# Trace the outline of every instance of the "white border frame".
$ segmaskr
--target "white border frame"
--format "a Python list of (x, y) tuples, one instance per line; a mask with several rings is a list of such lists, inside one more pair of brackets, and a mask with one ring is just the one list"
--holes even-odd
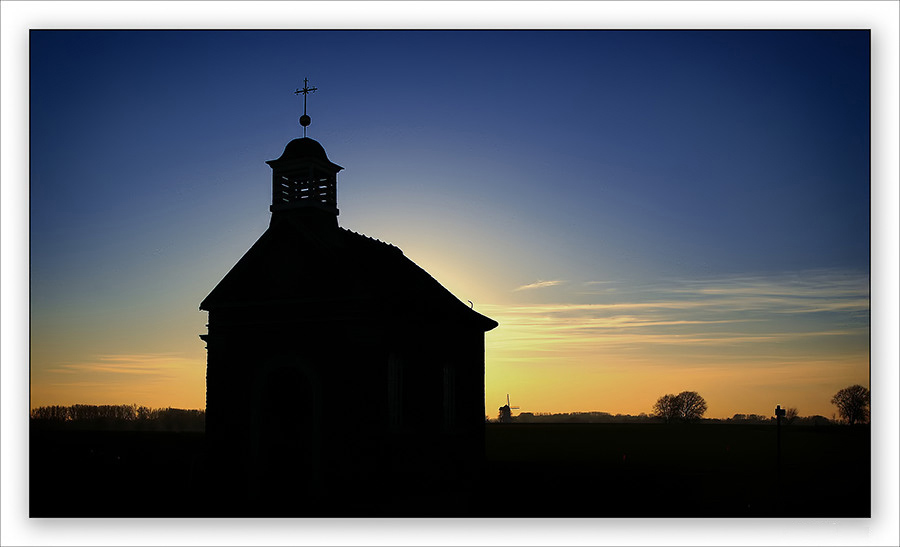
[[(2, 361), (2, 452), (0, 544), (7, 545), (339, 545), (437, 545), (460, 544), (520, 545), (653, 544), (682, 545), (900, 545), (898, 493), (898, 342), (898, 209), (898, 88), (900, 4), (890, 1), (581, 2), (61, 2), (0, 2), (2, 70), (2, 180)], [(291, 20), (306, 28), (423, 28), (557, 28), (662, 29), (667, 28), (872, 29), (872, 365), (880, 393), (893, 389), (893, 395), (873, 398), (873, 519), (737, 520), (568, 519), (560, 520), (417, 520), (385, 519), (281, 520), (27, 519), (27, 430), (28, 370), (28, 232), (28, 30), (32, 28), (138, 28), (183, 29), (242, 28), (265, 29), (283, 28)]]

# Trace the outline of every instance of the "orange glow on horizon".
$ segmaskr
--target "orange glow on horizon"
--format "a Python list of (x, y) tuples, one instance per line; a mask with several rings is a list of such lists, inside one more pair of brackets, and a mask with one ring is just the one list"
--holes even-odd
[[(737, 413), (769, 415), (776, 404), (798, 408), (801, 415), (832, 415), (835, 411), (829, 400), (838, 389), (854, 384), (868, 385), (869, 362), (867, 310), (869, 301), (863, 278), (846, 286), (829, 285), (827, 275), (812, 275), (807, 285), (784, 287), (777, 280), (683, 287), (632, 290), (620, 283), (618, 291), (609, 292), (607, 284), (535, 282), (526, 286), (510, 287), (498, 304), (478, 303), (475, 310), (500, 322), (485, 338), (485, 414), (493, 418), (508, 395), (521, 412), (555, 413), (596, 411), (636, 415), (649, 412), (658, 396), (687, 390), (698, 391), (710, 405), (706, 417), (728, 418)], [(181, 333), (170, 351), (148, 352), (124, 351), (125, 341), (107, 354), (65, 353), (33, 341), (32, 356), (31, 406), (86, 404), (136, 404), (153, 407), (205, 408), (206, 355), (203, 342), (192, 332)], [(482, 294), (473, 278), (459, 274), (465, 270), (450, 268), (437, 276), (459, 295)], [(543, 292), (567, 286), (564, 303), (536, 303)], [(200, 331), (201, 312), (194, 323), (182, 329)], [(438, 257), (425, 258), (432, 268), (439, 268)]]

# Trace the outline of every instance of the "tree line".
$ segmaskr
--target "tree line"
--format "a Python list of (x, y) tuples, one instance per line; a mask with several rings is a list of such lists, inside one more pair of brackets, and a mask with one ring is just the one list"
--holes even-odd
[[(690, 422), (701, 419), (707, 408), (707, 403), (696, 391), (683, 391), (677, 395), (667, 394), (660, 397), (653, 406), (653, 416), (668, 423), (672, 421)], [(838, 391), (831, 399), (831, 403), (835, 405), (842, 420), (849, 425), (868, 422), (870, 414), (870, 391), (862, 385), (853, 385)], [(734, 421), (747, 421), (763, 423), (777, 419), (754, 414), (747, 415), (741, 414), (734, 414)], [(796, 407), (785, 408), (784, 422), (788, 424), (799, 422), (799, 412)], [(820, 423), (821, 416), (815, 416), (812, 423)]]
[[(511, 418), (513, 423), (545, 424), (584, 423), (615, 424), (660, 424), (665, 423), (665, 419), (655, 415), (642, 412), (637, 415), (593, 411), (594, 412), (544, 413), (523, 412)], [(701, 418), (696, 421), (706, 424), (721, 424), (776, 425), (776, 418), (772, 416), (765, 416), (757, 414), (748, 414), (738, 413), (728, 418)], [(816, 426), (837, 425), (838, 421), (821, 415), (805, 416), (797, 416), (783, 420), (782, 425), (803, 425)], [(486, 423), (500, 423), (499, 419), (487, 418)]]
[[(773, 416), (767, 416), (756, 414), (735, 414), (732, 418), (720, 419), (702, 418), (708, 408), (706, 401), (700, 394), (694, 391), (684, 391), (678, 394), (667, 394), (658, 398), (650, 413), (641, 413), (637, 416), (599, 412), (551, 413), (522, 412), (512, 418), (512, 422), (525, 423), (687, 423), (701, 421), (708, 423), (765, 424), (777, 424), (777, 419)], [(785, 425), (828, 425), (838, 423), (845, 423), (851, 425), (868, 422), (870, 414), (870, 391), (859, 384), (839, 390), (830, 400), (837, 408), (840, 420), (819, 415), (809, 416), (800, 416), (797, 407), (787, 407), (781, 423)], [(500, 422), (500, 418), (493, 420), (486, 417), (487, 422)]]
[(35, 427), (42, 428), (93, 429), (130, 430), (202, 431), (205, 429), (205, 410), (195, 409), (157, 408), (135, 405), (91, 405), (78, 404), (70, 406), (54, 405), (33, 408), (30, 413), (31, 424)]

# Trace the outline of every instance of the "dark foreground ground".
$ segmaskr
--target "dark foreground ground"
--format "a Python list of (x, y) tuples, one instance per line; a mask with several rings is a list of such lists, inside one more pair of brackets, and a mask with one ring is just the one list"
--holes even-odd
[[(776, 427), (764, 425), (698, 424), (690, 425), (634, 424), (488, 424), (485, 461), (481, 478), (440, 491), (420, 492), (414, 496), (395, 495), (376, 505), (356, 503), (354, 492), (346, 492), (345, 503), (324, 508), (312, 502), (303, 511), (278, 513), (270, 516), (364, 517), (368, 516), (419, 517), (870, 517), (870, 435), (868, 426), (782, 426), (781, 471), (777, 471)], [(256, 515), (232, 514), (221, 506), (221, 496), (210, 496), (210, 484), (227, 485), (228, 477), (209, 476), (203, 433), (113, 431), (35, 431), (31, 433), (30, 510), (31, 517), (176, 517), (269, 516), (267, 510)]]

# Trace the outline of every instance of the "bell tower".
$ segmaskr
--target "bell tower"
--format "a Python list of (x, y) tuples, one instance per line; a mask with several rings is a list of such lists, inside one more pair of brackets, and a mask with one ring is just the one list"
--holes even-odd
[(273, 169), (273, 180), (272, 203), (270, 209), (273, 213), (280, 211), (305, 208), (314, 208), (338, 215), (337, 200), (337, 173), (344, 168), (329, 161), (323, 147), (312, 138), (304, 137), (290, 141), (281, 156), (277, 159), (265, 162)]
[(270, 210), (274, 212), (303, 209), (314, 209), (330, 213), (336, 217), (339, 213), (337, 206), (337, 173), (344, 168), (329, 161), (323, 147), (313, 139), (306, 137), (306, 128), (311, 124), (311, 119), (306, 113), (306, 96), (318, 88), (308, 86), (308, 80), (304, 78), (304, 88), (294, 93), (304, 95), (304, 112), (300, 119), (304, 136), (288, 143), (280, 157), (266, 162), (273, 170), (272, 202)]

